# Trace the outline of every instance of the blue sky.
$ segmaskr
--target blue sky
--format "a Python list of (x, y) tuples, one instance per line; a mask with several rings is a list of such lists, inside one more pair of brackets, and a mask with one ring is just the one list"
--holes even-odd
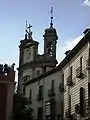
[(14, 62), (16, 63), (16, 67), (18, 67), (19, 55), (19, 51), (18, 46), (20, 42), (20, 40), (24, 38), (25, 30), (25, 22), (27, 19), (28, 23), (32, 24), (33, 38), (34, 39), (40, 42), (39, 47), (39, 53), (43, 53), (43, 37), (44, 31), (48, 26), (49, 28), (50, 18), (50, 9), (52, 5), (54, 9), (53, 15), (54, 17), (54, 27), (56, 28), (58, 36), (57, 51), (57, 57), (58, 61), (61, 61), (64, 56), (64, 52), (69, 49), (75, 46), (77, 42), (81, 39), (83, 35), (83, 31), (88, 27), (90, 27), (90, 1), (88, 0), (42, 0), (0, 0), (0, 59), (0, 63), (5, 63), (11, 64)]

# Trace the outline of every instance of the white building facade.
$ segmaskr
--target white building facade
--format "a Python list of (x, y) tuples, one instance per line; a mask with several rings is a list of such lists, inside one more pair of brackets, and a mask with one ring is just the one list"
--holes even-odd
[(59, 68), (62, 69), (64, 76), (64, 115), (63, 117), (67, 120), (89, 120), (90, 118), (90, 107), (89, 109), (90, 103), (90, 67), (89, 69), (90, 65), (90, 30), (88, 29), (87, 29), (84, 31), (85, 35), (75, 47), (68, 53), (63, 61), (59, 64)]
[(28, 98), (30, 102), (30, 105), (33, 110), (33, 115), (35, 119), (40, 119), (47, 120), (49, 119), (54, 120), (58, 120), (60, 116), (61, 118), (63, 115), (63, 95), (64, 94), (60, 93), (59, 88), (60, 84), (62, 84), (62, 73), (59, 73), (61, 72), (56, 69), (58, 68), (56, 68), (52, 70), (47, 72), (44, 74), (36, 78), (31, 81), (26, 82), (25, 85), (25, 94)]

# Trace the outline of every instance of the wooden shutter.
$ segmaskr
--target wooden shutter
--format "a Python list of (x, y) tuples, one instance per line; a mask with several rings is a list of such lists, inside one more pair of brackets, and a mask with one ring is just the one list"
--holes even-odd
[(25, 86), (23, 86), (23, 95), (25, 95)]
[(82, 117), (84, 117), (84, 110), (85, 98), (85, 90), (82, 86), (80, 89), (80, 112)]
[(30, 102), (31, 102), (32, 96), (32, 90), (30, 90), (29, 97)]
[(72, 65), (70, 68), (70, 73), (71, 79), (72, 81)]
[(39, 86), (39, 98), (42, 99), (43, 97), (43, 86), (41, 86), (43, 85)]
[(80, 59), (80, 71), (82, 74), (82, 56)]
[(69, 95), (69, 110), (68, 108), (69, 112), (69, 115), (71, 115), (71, 95)]
[(88, 68), (90, 65), (90, 49), (89, 47), (88, 59)]
[(90, 47), (89, 50), (89, 54), (88, 58), (90, 61)]
[(90, 99), (90, 83), (88, 83), (88, 96)]
[(42, 120), (42, 115), (43, 111), (42, 113), (42, 107), (39, 107), (38, 110), (38, 117), (37, 115), (38, 119), (38, 120)]
[(54, 80), (52, 80), (51, 85), (51, 90), (53, 94), (54, 92)]

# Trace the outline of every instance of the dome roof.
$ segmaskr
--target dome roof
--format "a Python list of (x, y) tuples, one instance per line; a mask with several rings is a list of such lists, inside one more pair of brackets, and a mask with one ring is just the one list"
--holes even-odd
[(45, 29), (45, 32), (56, 32), (56, 29), (52, 27)]

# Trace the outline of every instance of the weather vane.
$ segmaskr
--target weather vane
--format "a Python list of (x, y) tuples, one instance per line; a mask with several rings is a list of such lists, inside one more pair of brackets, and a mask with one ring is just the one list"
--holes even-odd
[(30, 25), (30, 23), (28, 27), (27, 22), (26, 20), (26, 31), (25, 29), (26, 33), (27, 35), (28, 33), (28, 39), (31, 39), (32, 37), (32, 33), (30, 29), (31, 29), (32, 25)]
[(53, 27), (53, 21), (52, 23), (53, 17), (53, 7), (51, 7), (51, 20), (50, 27)]

